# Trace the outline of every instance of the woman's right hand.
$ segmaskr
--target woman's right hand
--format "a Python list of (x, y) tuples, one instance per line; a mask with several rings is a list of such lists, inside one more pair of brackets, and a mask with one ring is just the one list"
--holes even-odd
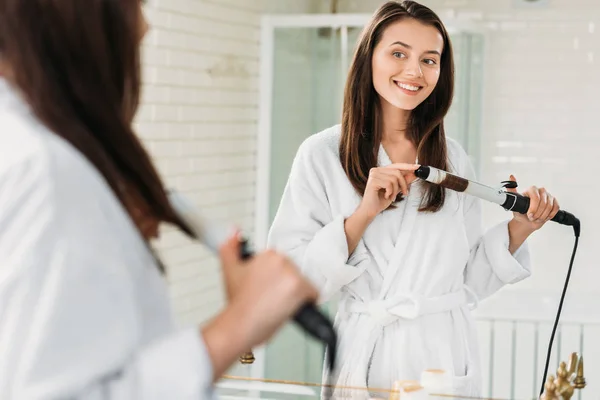
[(231, 305), (241, 307), (248, 322), (247, 331), (248, 346), (260, 345), (271, 337), (282, 325), (286, 323), (305, 302), (316, 300), (318, 295), (317, 291), (301, 274), (299, 269), (286, 257), (271, 250), (264, 251), (255, 255), (248, 262), (243, 262), (239, 257), (240, 245), (237, 235), (235, 235), (223, 245), (220, 252), (227, 296)]
[(408, 194), (409, 186), (416, 178), (414, 171), (418, 169), (419, 165), (414, 164), (396, 163), (385, 167), (371, 168), (364, 194), (359, 209), (362, 212), (372, 218), (389, 207), (393, 203), (400, 192), (406, 195)]
[(266, 341), (299, 310), (305, 302), (313, 302), (318, 298), (318, 292), (307, 280), (302, 277), (298, 268), (287, 258), (273, 251), (267, 251), (257, 254), (248, 261), (242, 261), (240, 257), (240, 243), (238, 235), (233, 235), (220, 249), (220, 254), (227, 301), (227, 306), (214, 320), (202, 328), (202, 335), (210, 356), (213, 369), (213, 377), (216, 381), (238, 358), (241, 354)]

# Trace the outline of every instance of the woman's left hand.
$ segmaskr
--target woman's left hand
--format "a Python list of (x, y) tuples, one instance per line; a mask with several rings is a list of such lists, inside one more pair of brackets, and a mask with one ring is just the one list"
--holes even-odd
[[(530, 206), (527, 215), (517, 213), (513, 213), (513, 219), (524, 227), (528, 227), (532, 231), (540, 229), (544, 224), (555, 216), (559, 210), (559, 202), (544, 188), (537, 188), (536, 186), (532, 186), (521, 194), (530, 198)], [(516, 179), (512, 174), (509, 179), (516, 182)], [(511, 192), (517, 192), (517, 189), (506, 189)]]

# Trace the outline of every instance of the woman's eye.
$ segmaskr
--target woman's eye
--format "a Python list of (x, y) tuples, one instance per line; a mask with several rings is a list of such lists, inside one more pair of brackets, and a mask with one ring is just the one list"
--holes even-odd
[(403, 53), (399, 52), (394, 52), (393, 55), (394, 57), (399, 58), (403, 58), (406, 56)]
[(435, 60), (431, 59), (427, 59), (423, 61), (425, 62), (425, 63), (429, 65), (434, 65), (438, 63)]

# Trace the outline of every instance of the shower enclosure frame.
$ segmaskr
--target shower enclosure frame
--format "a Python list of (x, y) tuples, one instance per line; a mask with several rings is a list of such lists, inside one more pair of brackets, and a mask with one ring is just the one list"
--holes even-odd
[[(274, 70), (274, 41), (276, 28), (328, 28), (340, 30), (341, 46), (341, 77), (345, 80), (346, 72), (349, 65), (348, 48), (348, 28), (362, 28), (371, 19), (371, 14), (302, 14), (282, 15), (264, 15), (261, 20), (259, 74), (259, 114), (258, 121), (255, 207), (254, 230), (254, 244), (257, 249), (265, 249), (269, 227), (270, 194), (270, 180), (273, 90)], [(461, 15), (450, 9), (437, 14), (443, 19), (449, 33), (481, 33), (486, 39), (487, 33), (483, 26), (477, 22), (477, 16)], [(252, 365), (250, 372), (252, 377), (264, 378), (266, 350), (263, 346), (254, 350), (256, 359)]]

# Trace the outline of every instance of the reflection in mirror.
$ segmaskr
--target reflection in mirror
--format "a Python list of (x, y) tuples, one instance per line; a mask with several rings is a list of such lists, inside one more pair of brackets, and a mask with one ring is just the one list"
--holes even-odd
[[(448, 191), (443, 208), (436, 213), (414, 212), (428, 188), (417, 179), (394, 208), (377, 211), (354, 238), (347, 237), (361, 199), (344, 170), (336, 152), (344, 134), (341, 127), (345, 86), (361, 33), (371, 15), (366, 16), (361, 24), (353, 16), (331, 15), (331, 23), (318, 26), (309, 17), (280, 23), (273, 19), (272, 106), (267, 134), (270, 145), (268, 217), (262, 222), (271, 232), (270, 244), (287, 251), (323, 290), (324, 308), (336, 320), (346, 348), (337, 377), (344, 375), (346, 384), (365, 380), (364, 386), (391, 388), (398, 379), (420, 379), (423, 369), (441, 369), (451, 374), (455, 385), (465, 385), (465, 393), (498, 398), (538, 398), (543, 388), (547, 349), (573, 248), (573, 230), (552, 223), (540, 224), (468, 195)], [(599, 234), (585, 229), (598, 218), (587, 198), (593, 198), (598, 190), (570, 171), (594, 169), (592, 150), (599, 141), (593, 130), (597, 100), (593, 88), (600, 84), (594, 70), (594, 54), (600, 44), (594, 37), (600, 7), (577, 0), (578, 6), (569, 7), (559, 2), (539, 2), (534, 14), (522, 0), (506, 6), (468, 2), (458, 10), (449, 9), (442, 1), (426, 1), (447, 26), (454, 54), (454, 97), (444, 121), (449, 161), (448, 169), (498, 189), (501, 181), (517, 180), (519, 193), (547, 199), (539, 214), (548, 217), (557, 210), (556, 202), (582, 220), (587, 244)], [(549, 360), (548, 375), (557, 379), (560, 364), (571, 352), (583, 352), (587, 370), (600, 372), (600, 345), (591, 340), (600, 333), (600, 318), (595, 303), (594, 262), (590, 247), (582, 246), (578, 251)], [(427, 26), (389, 25), (395, 48), (389, 48), (394, 61), (408, 66), (387, 69), (379, 63), (379, 71), (387, 74), (378, 82), (372, 78), (376, 95), (397, 110), (420, 110), (410, 101), (423, 104), (419, 94), (429, 86), (427, 73), (431, 60), (416, 57), (436, 48), (433, 37), (426, 43)], [(322, 383), (324, 350), (290, 325), (267, 345), (264, 375), (267, 379)], [(402, 135), (386, 137), (386, 122), (399, 124), (401, 120), (385, 119), (386, 109), (382, 108), (384, 117), (377, 166), (415, 162), (416, 151)], [(344, 13), (372, 13), (382, 2), (340, 2)], [(360, 333), (373, 319), (383, 326), (377, 333)], [(443, 297), (444, 307), (457, 306), (459, 311), (442, 311), (430, 299)], [(350, 115), (358, 120), (374, 103), (367, 102)], [(588, 381), (586, 390), (574, 394), (586, 400), (596, 384)], [(464, 299), (453, 279), (464, 275)], [(432, 162), (428, 156), (420, 156), (418, 162)], [(474, 216), (481, 207), (481, 222)], [(420, 316), (423, 309), (436, 311)], [(371, 143), (367, 134), (362, 145)]]

